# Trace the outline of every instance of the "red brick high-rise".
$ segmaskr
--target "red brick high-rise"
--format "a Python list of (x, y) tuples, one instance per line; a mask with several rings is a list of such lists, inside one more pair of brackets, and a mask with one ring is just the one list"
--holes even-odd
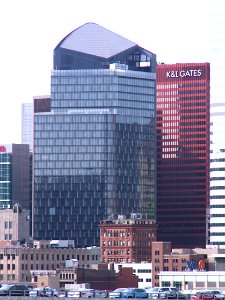
[(207, 239), (207, 212), (209, 197), (209, 110), (210, 88), (210, 67), (209, 63), (181, 63), (168, 65), (164, 64), (157, 66), (157, 176), (157, 240), (172, 242), (172, 248), (186, 248), (205, 247)]

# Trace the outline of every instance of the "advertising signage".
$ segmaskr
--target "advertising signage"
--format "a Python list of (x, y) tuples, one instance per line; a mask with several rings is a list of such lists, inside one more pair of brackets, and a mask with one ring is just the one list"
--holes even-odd
[(4, 145), (0, 145), (0, 152), (6, 152), (6, 147)]
[(173, 65), (161, 65), (157, 66), (157, 82), (185, 81), (188, 80), (186, 81), (194, 80), (192, 81), (200, 80), (204, 80), (209, 79), (209, 65), (201, 65), (195, 64), (197, 65), (180, 64), (175, 64)]

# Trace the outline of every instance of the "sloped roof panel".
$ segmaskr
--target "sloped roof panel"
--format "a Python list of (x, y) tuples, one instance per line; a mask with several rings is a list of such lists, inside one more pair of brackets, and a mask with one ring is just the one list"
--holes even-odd
[(100, 57), (104, 58), (108, 58), (137, 45), (137, 44), (99, 25), (94, 23), (86, 23), (70, 33), (62, 40), (56, 48), (60, 47), (66, 49)]

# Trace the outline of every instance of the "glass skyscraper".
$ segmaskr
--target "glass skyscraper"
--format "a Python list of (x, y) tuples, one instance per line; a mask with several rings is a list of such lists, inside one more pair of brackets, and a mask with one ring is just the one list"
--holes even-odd
[(143, 213), (146, 217), (155, 219), (156, 210), (155, 201), (155, 102), (156, 56), (132, 42), (94, 23), (87, 23), (73, 31), (60, 42), (54, 51), (54, 68), (51, 79), (51, 108), (41, 112), (37, 110), (34, 115), (34, 234), (35, 239), (73, 239), (76, 246), (82, 247), (99, 244), (99, 231), (98, 226), (101, 220), (119, 215), (129, 215), (133, 212)]
[(22, 144), (28, 144), (29, 146), (30, 152), (33, 152), (33, 103), (23, 103), (22, 106)]

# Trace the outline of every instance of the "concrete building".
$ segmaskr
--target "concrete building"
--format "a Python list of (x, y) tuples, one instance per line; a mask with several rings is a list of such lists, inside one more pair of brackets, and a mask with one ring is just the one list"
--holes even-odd
[(209, 119), (210, 113), (209, 109), (210, 91), (210, 67), (209, 63), (180, 63), (176, 64), (162, 64), (157, 66), (157, 182), (157, 240), (172, 242), (172, 248), (186, 248), (205, 247), (208, 243), (208, 222), (209, 200), (209, 153), (210, 127)]
[(25, 282), (23, 281), (31, 282), (32, 276), (35, 282), (35, 272), (42, 271), (54, 271), (59, 268), (65, 265), (65, 261), (68, 259), (77, 259), (79, 267), (88, 268), (93, 264), (99, 263), (100, 259), (100, 248), (96, 247), (82, 248), (52, 248), (50, 245), (50, 241), (43, 241), (45, 242), (38, 241), (38, 244), (32, 244), (29, 246), (21, 246), (20, 244), (7, 241), (0, 241), (0, 281), (9, 282)]
[(35, 112), (34, 119), (34, 239), (74, 239), (76, 246), (81, 247), (92, 245), (99, 245), (99, 222), (113, 215), (125, 215), (129, 216), (131, 212), (138, 212), (147, 214), (149, 218), (155, 218), (156, 211), (155, 200), (155, 99), (156, 55), (133, 42), (103, 27), (93, 23), (87, 23), (73, 31), (60, 41), (54, 51), (54, 69), (51, 74), (51, 107), (44, 110)]
[(225, 159), (225, 142), (223, 129), (225, 125), (225, 65), (224, 57), (225, 35), (225, 27), (223, 10), (225, 10), (225, 2), (222, 0), (218, 0), (216, 6), (211, 1), (207, 1), (210, 12), (208, 16), (209, 26), (208, 25), (207, 35), (209, 39), (209, 53), (211, 73), (211, 97), (210, 101), (211, 111), (211, 119), (210, 121), (211, 125), (210, 132), (211, 130), (210, 145), (210, 244), (220, 247), (225, 247), (225, 224), (224, 220), (225, 212), (225, 167), (224, 163)]
[(131, 218), (127, 218), (122, 215), (115, 219), (101, 221), (99, 226), (100, 230), (101, 261), (104, 262), (123, 263), (134, 262), (139, 263), (143, 261), (147, 262), (151, 262), (151, 254), (152, 252), (151, 247), (153, 241), (156, 241), (156, 224), (155, 220), (141, 218), (143, 217), (139, 214), (131, 214)]
[(163, 286), (165, 282), (170, 283), (172, 287), (174, 285), (179, 285), (179, 287), (183, 290), (203, 290), (212, 289), (221, 290), (225, 293), (225, 271), (219, 271), (197, 272), (165, 272), (161, 271), (159, 275), (159, 286)]
[(30, 236), (30, 211), (28, 210), (23, 209), (18, 205), (15, 204), (11, 210), (11, 208), (2, 210), (0, 210), (0, 240), (10, 240), (19, 241), (28, 240)]
[(211, 134), (210, 138), (211, 142), (210, 147), (210, 228), (210, 240), (209, 244), (225, 248), (225, 224), (224, 220), (225, 212), (225, 141), (224, 136), (225, 114), (225, 103), (212, 103), (211, 106), (210, 119), (211, 117)]

